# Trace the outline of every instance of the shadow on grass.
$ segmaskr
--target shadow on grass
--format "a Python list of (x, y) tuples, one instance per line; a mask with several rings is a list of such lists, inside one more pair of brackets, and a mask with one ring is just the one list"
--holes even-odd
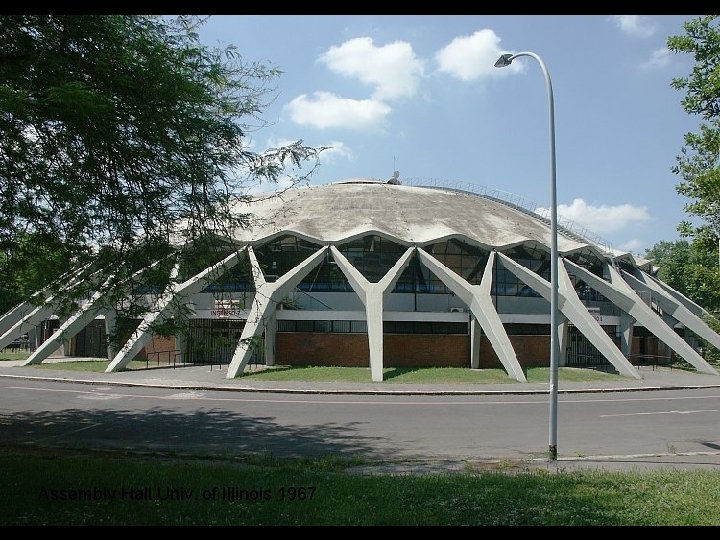
[(385, 370), (382, 378), (386, 381), (406, 374), (420, 371), (423, 368), (417, 367), (390, 367)]
[(263, 373), (279, 373), (292, 371), (297, 372), (304, 370), (311, 369), (315, 368), (315, 366), (305, 365), (298, 366), (292, 365), (286, 366), (273, 366), (268, 368), (262, 369), (255, 371), (245, 371), (237, 376), (237, 378), (241, 378)]
[[(530, 473), (507, 474), (489, 473), (442, 475), (393, 475), (361, 476), (330, 472), (328, 467), (307, 462), (284, 466), (279, 463), (249, 468), (218, 463), (213, 465), (185, 460), (127, 459), (123, 456), (96, 456), (81, 452), (68, 457), (36, 455), (0, 456), (6, 472), (0, 516), (0, 524), (25, 525), (59, 524), (64, 525), (390, 525), (718, 525), (714, 496), (718, 488), (718, 478), (707, 471), (663, 471), (644, 474), (619, 474), (584, 471), (554, 474)], [(45, 490), (79, 487), (106, 497), (60, 502), (39, 495)], [(213, 486), (268, 493), (263, 499), (225, 500), (225, 489), (220, 497), (207, 497)], [(291, 486), (311, 486), (313, 498), (289, 500), (281, 495)], [(167, 499), (160, 496), (169, 486), (195, 495), (192, 500)], [(149, 495), (138, 500), (120, 494), (124, 485), (136, 489), (149, 485)], [(108, 505), (109, 493), (114, 493), (114, 502)]]

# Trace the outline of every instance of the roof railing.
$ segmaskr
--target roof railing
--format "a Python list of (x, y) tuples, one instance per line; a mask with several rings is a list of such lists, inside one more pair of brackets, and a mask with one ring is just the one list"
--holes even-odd
[[(550, 225), (550, 210), (525, 197), (495, 188), (464, 181), (433, 178), (412, 178), (402, 178), (402, 184), (417, 187), (424, 187), (461, 192), (489, 199), (511, 207), (541, 220)], [(558, 229), (560, 233), (573, 240), (594, 245), (600, 249), (612, 260), (620, 250), (615, 250), (607, 240), (579, 224), (562, 216), (558, 215)]]

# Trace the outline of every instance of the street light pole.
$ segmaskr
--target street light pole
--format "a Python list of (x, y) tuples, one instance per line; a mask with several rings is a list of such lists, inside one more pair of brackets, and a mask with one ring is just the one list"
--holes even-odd
[(558, 306), (558, 265), (559, 259), (557, 241), (557, 213), (556, 168), (555, 131), (553, 90), (550, 76), (546, 66), (540, 56), (532, 52), (521, 52), (514, 54), (502, 54), (494, 65), (499, 68), (509, 66), (516, 57), (527, 56), (532, 57), (539, 63), (545, 78), (548, 98), (549, 120), (550, 181), (551, 239), (551, 333), (550, 378), (549, 429), (549, 459), (553, 461), (557, 460), (557, 418), (558, 396), (558, 364), (561, 353), (558, 326), (560, 320)]

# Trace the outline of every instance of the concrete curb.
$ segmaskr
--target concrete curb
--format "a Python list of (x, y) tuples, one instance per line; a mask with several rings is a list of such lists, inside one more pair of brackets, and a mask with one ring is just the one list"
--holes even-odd
[[(121, 381), (81, 379), (75, 379), (59, 377), (48, 377), (25, 375), (16, 375), (0, 373), (0, 378), (4, 378), (60, 382), (91, 385), (104, 385), (134, 387), (163, 388), (169, 389), (261, 393), (300, 394), (355, 395), (397, 395), (401, 396), (446, 395), (545, 395), (549, 394), (549, 390), (454, 390), (448, 389), (422, 390), (340, 389), (336, 390), (328, 389), (262, 388), (196, 384), (161, 384)], [(688, 390), (720, 388), (720, 383), (710, 385), (683, 385), (634, 387), (558, 389), (558, 394), (578, 394), (678, 390)]]

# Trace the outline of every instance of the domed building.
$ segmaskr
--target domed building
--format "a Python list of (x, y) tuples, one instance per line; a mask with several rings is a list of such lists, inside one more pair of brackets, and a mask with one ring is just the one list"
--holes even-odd
[[(95, 326), (102, 335), (97, 350), (109, 356), (108, 372), (121, 369), (139, 355), (165, 354), (186, 363), (228, 363), (227, 377), (237, 377), (249, 364), (367, 366), (373, 381), (382, 381), (384, 367), (415, 366), (503, 367), (511, 378), (525, 382), (524, 367), (550, 364), (550, 224), (547, 218), (492, 194), (434, 186), (419, 186), (360, 179), (287, 191), (275, 197), (258, 198), (241, 209), (250, 216), (249, 224), (230, 239), (238, 248), (216, 264), (183, 277), (157, 299), (156, 310), (148, 313), (118, 352), (102, 349), (105, 333), (112, 330), (114, 313), (99, 312), (93, 298), (32, 353), (27, 363), (40, 362), (64, 343), (68, 352), (86, 350), (88, 329)], [(641, 378), (635, 366), (644, 362), (665, 362), (675, 353), (702, 372), (718, 374), (696, 351), (696, 335), (720, 348), (720, 338), (702, 319), (706, 311), (653, 276), (651, 262), (611, 248), (562, 226), (559, 231), (559, 291), (561, 366), (604, 366), (628, 377)], [(0, 348), (49, 316), (52, 308), (20, 306), (0, 318)], [(152, 321), (169, 314), (178, 301), (192, 308), (186, 334), (168, 340), (152, 336)]]

